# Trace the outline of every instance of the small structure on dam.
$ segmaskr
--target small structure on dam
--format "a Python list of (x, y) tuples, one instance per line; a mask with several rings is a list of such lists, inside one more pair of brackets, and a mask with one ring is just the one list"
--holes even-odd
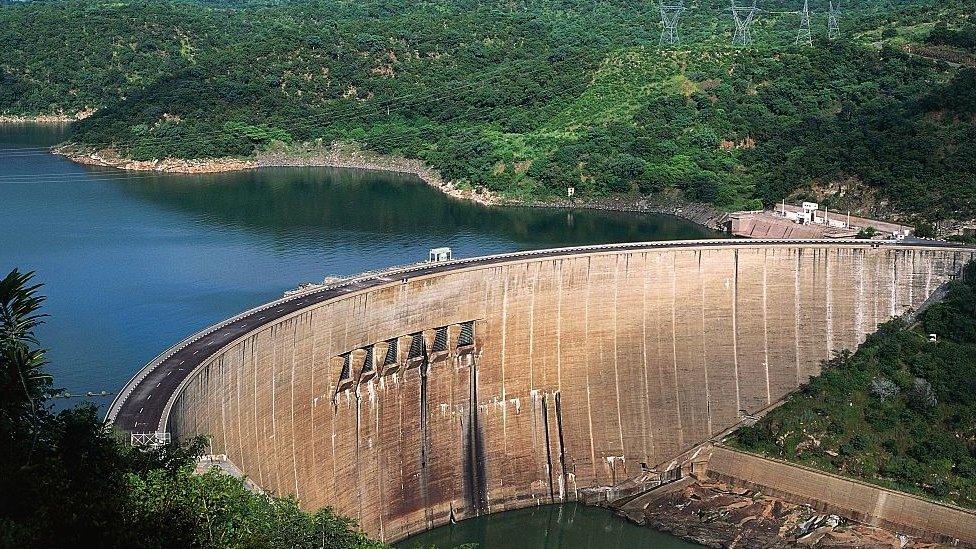
[(774, 210), (736, 212), (729, 215), (728, 231), (735, 236), (750, 238), (813, 238), (840, 239), (855, 238), (861, 230), (873, 229), (879, 236), (900, 240), (912, 236), (914, 229), (908, 226), (855, 216), (835, 212), (832, 218), (830, 212), (825, 208), (821, 211), (819, 203), (805, 202), (798, 206), (784, 203), (775, 205)]
[(295, 494), (306, 509), (327, 505), (358, 520), (367, 533), (389, 542), (448, 521), (512, 508), (577, 499), (583, 489), (612, 485), (663, 468), (678, 456), (783, 397), (818, 373), (822, 362), (840, 350), (856, 348), (880, 323), (915, 308), (974, 257), (974, 249), (954, 245), (858, 241), (712, 241), (614, 245), (539, 251), (435, 263), (376, 273), (299, 293), (237, 316), (180, 342), (141, 370), (119, 394), (107, 417), (120, 428), (133, 433), (170, 433), (178, 439), (197, 434), (211, 436), (211, 454), (224, 454), (265, 491)]

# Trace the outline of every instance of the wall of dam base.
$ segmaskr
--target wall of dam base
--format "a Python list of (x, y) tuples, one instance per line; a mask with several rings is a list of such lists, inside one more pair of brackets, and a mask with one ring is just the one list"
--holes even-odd
[(718, 446), (711, 451), (706, 473), (708, 477), (737, 486), (758, 490), (767, 495), (809, 505), (822, 512), (836, 514), (867, 524), (902, 533), (936, 539), (948, 543), (958, 540), (967, 544), (976, 544), (976, 515), (973, 511), (929, 501), (915, 496), (785, 462)]
[(579, 489), (614, 484), (668, 460), (782, 397), (819, 372), (820, 364), (837, 351), (856, 348), (877, 325), (920, 304), (974, 256), (973, 249), (857, 243), (729, 243), (715, 245), (586, 250), (482, 264), (474, 263), (354, 291), (271, 320), (208, 356), (173, 394), (166, 427), (179, 438), (201, 433), (212, 437), (212, 453), (225, 454), (266, 491), (296, 495), (306, 509), (327, 505), (358, 520), (367, 533), (387, 542), (473, 514), (575, 499)]

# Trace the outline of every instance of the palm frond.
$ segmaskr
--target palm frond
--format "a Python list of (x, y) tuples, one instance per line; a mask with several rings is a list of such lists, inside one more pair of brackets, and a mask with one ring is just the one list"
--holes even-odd
[(38, 312), (46, 298), (38, 294), (41, 284), (29, 284), (35, 275), (34, 270), (22, 274), (18, 269), (14, 269), (0, 281), (0, 349), (7, 349), (19, 346), (34, 345), (38, 343), (34, 334), (35, 328), (41, 324), (47, 315)]

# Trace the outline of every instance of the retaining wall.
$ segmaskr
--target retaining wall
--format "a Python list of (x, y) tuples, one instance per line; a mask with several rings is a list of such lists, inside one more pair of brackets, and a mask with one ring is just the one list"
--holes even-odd
[(940, 504), (904, 493), (800, 466), (716, 445), (708, 462), (707, 471), (708, 477), (761, 491), (766, 494), (793, 502), (807, 504), (825, 513), (835, 514), (864, 523), (903, 533), (917, 535), (946, 542), (956, 539), (969, 544), (976, 544), (976, 515), (973, 511)]

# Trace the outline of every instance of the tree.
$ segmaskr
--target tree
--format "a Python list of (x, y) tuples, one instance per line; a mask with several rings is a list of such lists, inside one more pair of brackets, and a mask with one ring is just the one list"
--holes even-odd
[(862, 239), (871, 239), (875, 237), (878, 232), (876, 228), (871, 226), (864, 228), (860, 229), (857, 235), (857, 238)]
[(51, 376), (43, 372), (44, 356), (34, 332), (44, 315), (39, 312), (43, 299), (31, 273), (13, 271), (0, 281), (0, 455), (0, 547), (33, 548), (81, 546), (142, 548), (238, 547), (368, 549), (382, 546), (358, 532), (352, 520), (335, 515), (328, 507), (311, 514), (301, 510), (294, 498), (279, 498), (248, 491), (243, 480), (215, 471), (196, 476), (192, 469), (206, 442), (203, 437), (153, 448), (135, 448), (99, 419), (95, 406), (88, 405), (53, 413), (47, 400), (51, 395)]
[(646, 167), (646, 162), (641, 159), (625, 153), (623, 153), (614, 157), (611, 161), (610, 171), (622, 182), (619, 190), (628, 190), (636, 186), (641, 178), (644, 174)]
[(871, 393), (883, 402), (899, 395), (900, 389), (898, 385), (889, 379), (881, 377), (879, 377), (872, 380), (871, 385)]
[[(647, 3), (537, 2), (518, 10), (497, 10), (493, 4), (448, 0), (432, 8), (424, 2), (206, 2), (206, 10), (187, 2), (16, 2), (0, 11), (0, 48), (7, 54), (0, 72), (0, 113), (31, 115), (97, 109), (93, 115), (72, 125), (70, 139), (82, 152), (107, 147), (136, 160), (246, 156), (275, 149), (276, 155), (304, 154), (307, 145), (355, 142), (368, 151), (419, 160), (456, 183), (487, 187), (514, 198), (564, 195), (570, 183), (580, 199), (613, 193), (685, 191), (685, 197), (731, 210), (773, 203), (811, 186), (857, 181), (871, 192), (845, 194), (855, 204), (867, 193), (922, 222), (976, 217), (976, 167), (976, 70), (918, 62), (896, 46), (916, 36), (920, 20), (940, 20), (922, 46), (967, 62), (976, 36), (968, 3), (957, 0), (896, 8), (893, 20), (877, 18), (878, 0), (845, 17), (851, 39), (804, 50), (782, 49), (796, 37), (773, 19), (757, 49), (729, 51), (704, 23), (680, 52), (657, 52), (658, 37), (641, 23), (656, 15)], [(648, 164), (644, 174), (633, 176), (634, 158)], [(512, 170), (531, 162), (532, 174)]]
[(933, 224), (928, 222), (920, 222), (916, 227), (914, 233), (915, 236), (921, 238), (934, 238), (936, 235), (935, 229)]
[(45, 364), (44, 351), (33, 347), (37, 342), (33, 332), (46, 315), (38, 313), (44, 298), (37, 293), (41, 285), (31, 284), (34, 272), (22, 273), (15, 268), (0, 281), (0, 421), (7, 422), (13, 421), (25, 414), (33, 414), (51, 389), (51, 376), (41, 371)]

